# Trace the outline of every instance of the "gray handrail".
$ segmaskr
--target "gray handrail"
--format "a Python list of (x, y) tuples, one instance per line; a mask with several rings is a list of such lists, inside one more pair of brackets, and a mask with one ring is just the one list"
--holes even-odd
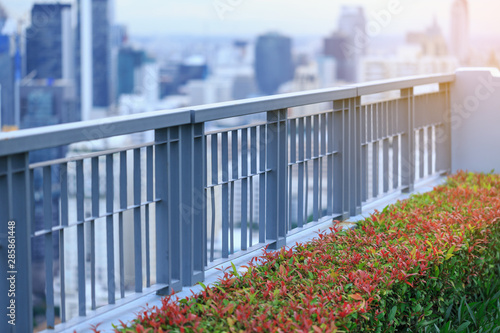
[(453, 82), (456, 74), (437, 74), (371, 82), (343, 87), (339, 87), (284, 94), (205, 105), (188, 108), (148, 112), (139, 114), (113, 117), (97, 120), (86, 121), (35, 128), (5, 133), (0, 133), (0, 156), (6, 156), (12, 154), (64, 145), (84, 141), (88, 141), (167, 127), (215, 120), (259, 113), (267, 111), (350, 98), (392, 90), (403, 89), (427, 84)]

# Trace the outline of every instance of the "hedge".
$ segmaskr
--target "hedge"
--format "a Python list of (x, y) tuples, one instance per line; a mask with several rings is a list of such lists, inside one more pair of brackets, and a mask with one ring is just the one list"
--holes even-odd
[(417, 332), (448, 325), (445, 321), (450, 317), (450, 311), (464, 302), (463, 297), (477, 292), (481, 279), (491, 277), (500, 258), (500, 176), (492, 174), (476, 174), (459, 172), (429, 193), (416, 195), (390, 206), (359, 223), (354, 231), (340, 231), (336, 224), (329, 233), (322, 233), (311, 242), (267, 253), (251, 261), (245, 274), (240, 275), (234, 266), (224, 271), (224, 276), (216, 285), (207, 287), (199, 294), (180, 300), (174, 295), (164, 298), (161, 306), (143, 310), (133, 322), (115, 328), (117, 332), (403, 332)]

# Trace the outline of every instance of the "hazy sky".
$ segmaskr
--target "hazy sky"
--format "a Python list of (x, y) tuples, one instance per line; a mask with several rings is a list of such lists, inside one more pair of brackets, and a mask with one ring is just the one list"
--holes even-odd
[[(374, 20), (374, 13), (388, 9), (388, 4), (392, 1), (398, 2), (402, 9), (400, 13), (392, 17), (389, 24), (380, 31), (384, 34), (402, 34), (409, 30), (421, 30), (430, 25), (434, 16), (436, 16), (444, 32), (448, 34), (451, 0), (281, 0), (115, 0), (115, 22), (127, 25), (130, 35), (156, 35), (179, 34), (214, 35), (234, 35), (238, 34), (251, 35), (273, 30), (292, 35), (324, 35), (335, 30), (340, 7), (343, 3), (364, 5), (368, 20)], [(500, 0), (469, 0), (471, 19), (471, 31), (473, 35), (484, 34), (496, 34), (500, 29), (500, 21), (498, 17), (500, 10)], [(52, 1), (15, 0), (0, 0), (0, 2), (12, 17), (29, 17), (29, 11), (34, 2), (55, 2)]]

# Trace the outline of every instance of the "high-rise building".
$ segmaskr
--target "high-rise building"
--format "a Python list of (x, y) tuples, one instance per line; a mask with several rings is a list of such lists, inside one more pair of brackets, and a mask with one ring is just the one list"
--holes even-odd
[(293, 79), (294, 75), (294, 66), (292, 58), (292, 42), (290, 38), (276, 33), (270, 33), (259, 36), (255, 48), (255, 74), (258, 86), (262, 94), (272, 95), (276, 93), (281, 85)]
[(7, 13), (3, 6), (0, 3), (0, 32), (1, 32), (8, 18)]
[(5, 35), (0, 34), (0, 106), (1, 110), (0, 115), (0, 130), (15, 125), (14, 106), (14, 63), (10, 53), (10, 37)]
[(351, 39), (346, 35), (340, 33), (336, 33), (324, 40), (324, 50), (323, 54), (334, 59), (337, 66), (334, 67), (336, 72), (334, 76), (337, 80), (347, 82), (357, 82), (357, 70), (359, 55), (350, 54), (346, 52), (346, 46), (350, 43)]
[(412, 44), (420, 45), (422, 51), (422, 55), (424, 56), (441, 57), (449, 55), (445, 39), (438, 24), (436, 17), (432, 25), (423, 32), (411, 32), (407, 34), (406, 39), (407, 43)]
[(73, 77), (73, 44), (71, 20), (71, 5), (58, 3), (56, 4), (35, 4), (32, 9), (31, 14), (31, 25), (26, 31), (26, 53), (27, 57), (26, 61), (27, 75), (32, 74), (34, 78), (41, 79), (69, 79)]
[(117, 88), (117, 98), (123, 94), (132, 94), (136, 93), (136, 70), (144, 64), (147, 58), (146, 53), (141, 50), (135, 50), (129, 46), (124, 48), (120, 49), (118, 56), (118, 68), (117, 75), (118, 73)]
[(359, 81), (359, 65), (361, 57), (366, 54), (366, 47), (365, 38), (356, 38), (365, 31), (366, 21), (363, 8), (358, 6), (343, 6), (340, 13), (338, 30), (329, 37), (324, 40), (324, 50), (323, 54), (327, 57), (331, 57), (335, 59), (336, 67), (336, 75), (337, 80), (347, 82), (355, 82)]
[(80, 114), (76, 111), (75, 94), (75, 88), (72, 80), (63, 80), (40, 79), (33, 80), (21, 86), (20, 92), (21, 116), (21, 128), (29, 128), (59, 124), (64, 123), (80, 121)]
[(11, 36), (2, 34), (3, 28), (8, 18), (6, 12), (0, 4), (0, 132), (3, 129), (11, 128), (16, 125), (14, 109), (14, 63), (10, 46), (11, 40)]
[(365, 32), (366, 21), (363, 7), (357, 6), (353, 6), (343, 5), (341, 9), (338, 26), (338, 33), (342, 35), (346, 36), (350, 39), (349, 42), (354, 44), (352, 46), (356, 48), (360, 55), (364, 55), (366, 50), (366, 46), (364, 37), (355, 41), (356, 34)]
[(111, 103), (111, 39), (110, 0), (92, 0), (92, 59), (93, 103), (93, 107), (102, 107), (107, 108)]
[(467, 0), (455, 0), (452, 5), (451, 12), (451, 28), (450, 45), (451, 53), (458, 58), (462, 65), (467, 65), (469, 58), (470, 44), (469, 21), (469, 12)]

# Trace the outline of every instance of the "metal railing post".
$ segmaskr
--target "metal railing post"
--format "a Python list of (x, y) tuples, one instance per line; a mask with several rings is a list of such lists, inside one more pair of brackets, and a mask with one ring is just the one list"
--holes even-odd
[(443, 118), (442, 116), (443, 125), (436, 128), (436, 171), (444, 173), (451, 171), (451, 153), (452, 149), (451, 142), (451, 110), (450, 83), (443, 83), (439, 85), (439, 92), (445, 96), (445, 110), (442, 110)]
[(349, 212), (351, 216), (355, 216), (361, 214), (361, 140), (360, 103), (361, 105), (360, 97), (356, 97), (348, 100), (349, 106), (349, 129), (348, 134), (349, 152), (348, 154), (349, 166), (346, 171), (349, 179), (349, 185), (348, 185), (350, 194), (349, 201)]
[(177, 212), (171, 209), (173, 200), (178, 202), (178, 181), (179, 177), (178, 158), (179, 154), (178, 145), (178, 128), (164, 128), (155, 130), (155, 178), (156, 200), (160, 200), (156, 203), (156, 267), (157, 283), (167, 285), (167, 287), (162, 289), (157, 292), (158, 295), (168, 295), (173, 291), (178, 291), (182, 289), (180, 281), (180, 262), (179, 221)]
[(203, 124), (189, 124), (180, 127), (180, 178), (181, 182), (180, 189), (180, 210), (182, 223), (181, 230), (181, 268), (181, 278), (183, 286), (191, 286), (204, 280), (204, 254), (206, 251), (206, 244), (203, 243), (204, 235), (204, 186), (203, 175), (204, 165), (202, 156), (204, 156), (204, 147), (203, 140), (204, 135)]
[(269, 245), (269, 249), (278, 249), (286, 245), (287, 207), (287, 199), (288, 193), (287, 184), (288, 162), (287, 117), (287, 109), (281, 109), (267, 112), (266, 150), (267, 168), (269, 171), (267, 175), (266, 198), (266, 239), (275, 241)]
[(0, 158), (0, 210), (0, 291), (2, 296), (0, 303), (2, 319), (0, 325), (0, 332), (31, 332), (33, 328), (31, 246), (31, 214), (32, 210), (31, 203), (32, 197), (29, 164), (29, 153), (21, 153), (14, 155), (10, 155)]
[(401, 126), (404, 132), (401, 139), (401, 149), (402, 191), (405, 193), (413, 192), (415, 179), (415, 144), (414, 121), (414, 99), (413, 88), (403, 89), (401, 91), (402, 106), (400, 104), (400, 112)]
[(333, 122), (333, 134), (334, 148), (336, 152), (334, 159), (334, 166), (333, 170), (334, 174), (333, 179), (334, 186), (333, 207), (334, 214), (339, 215), (341, 220), (346, 220), (349, 216), (349, 184), (348, 177), (349, 173), (348, 168), (348, 126), (347, 128), (349, 114), (346, 110), (345, 100), (338, 100), (333, 102), (334, 111)]

